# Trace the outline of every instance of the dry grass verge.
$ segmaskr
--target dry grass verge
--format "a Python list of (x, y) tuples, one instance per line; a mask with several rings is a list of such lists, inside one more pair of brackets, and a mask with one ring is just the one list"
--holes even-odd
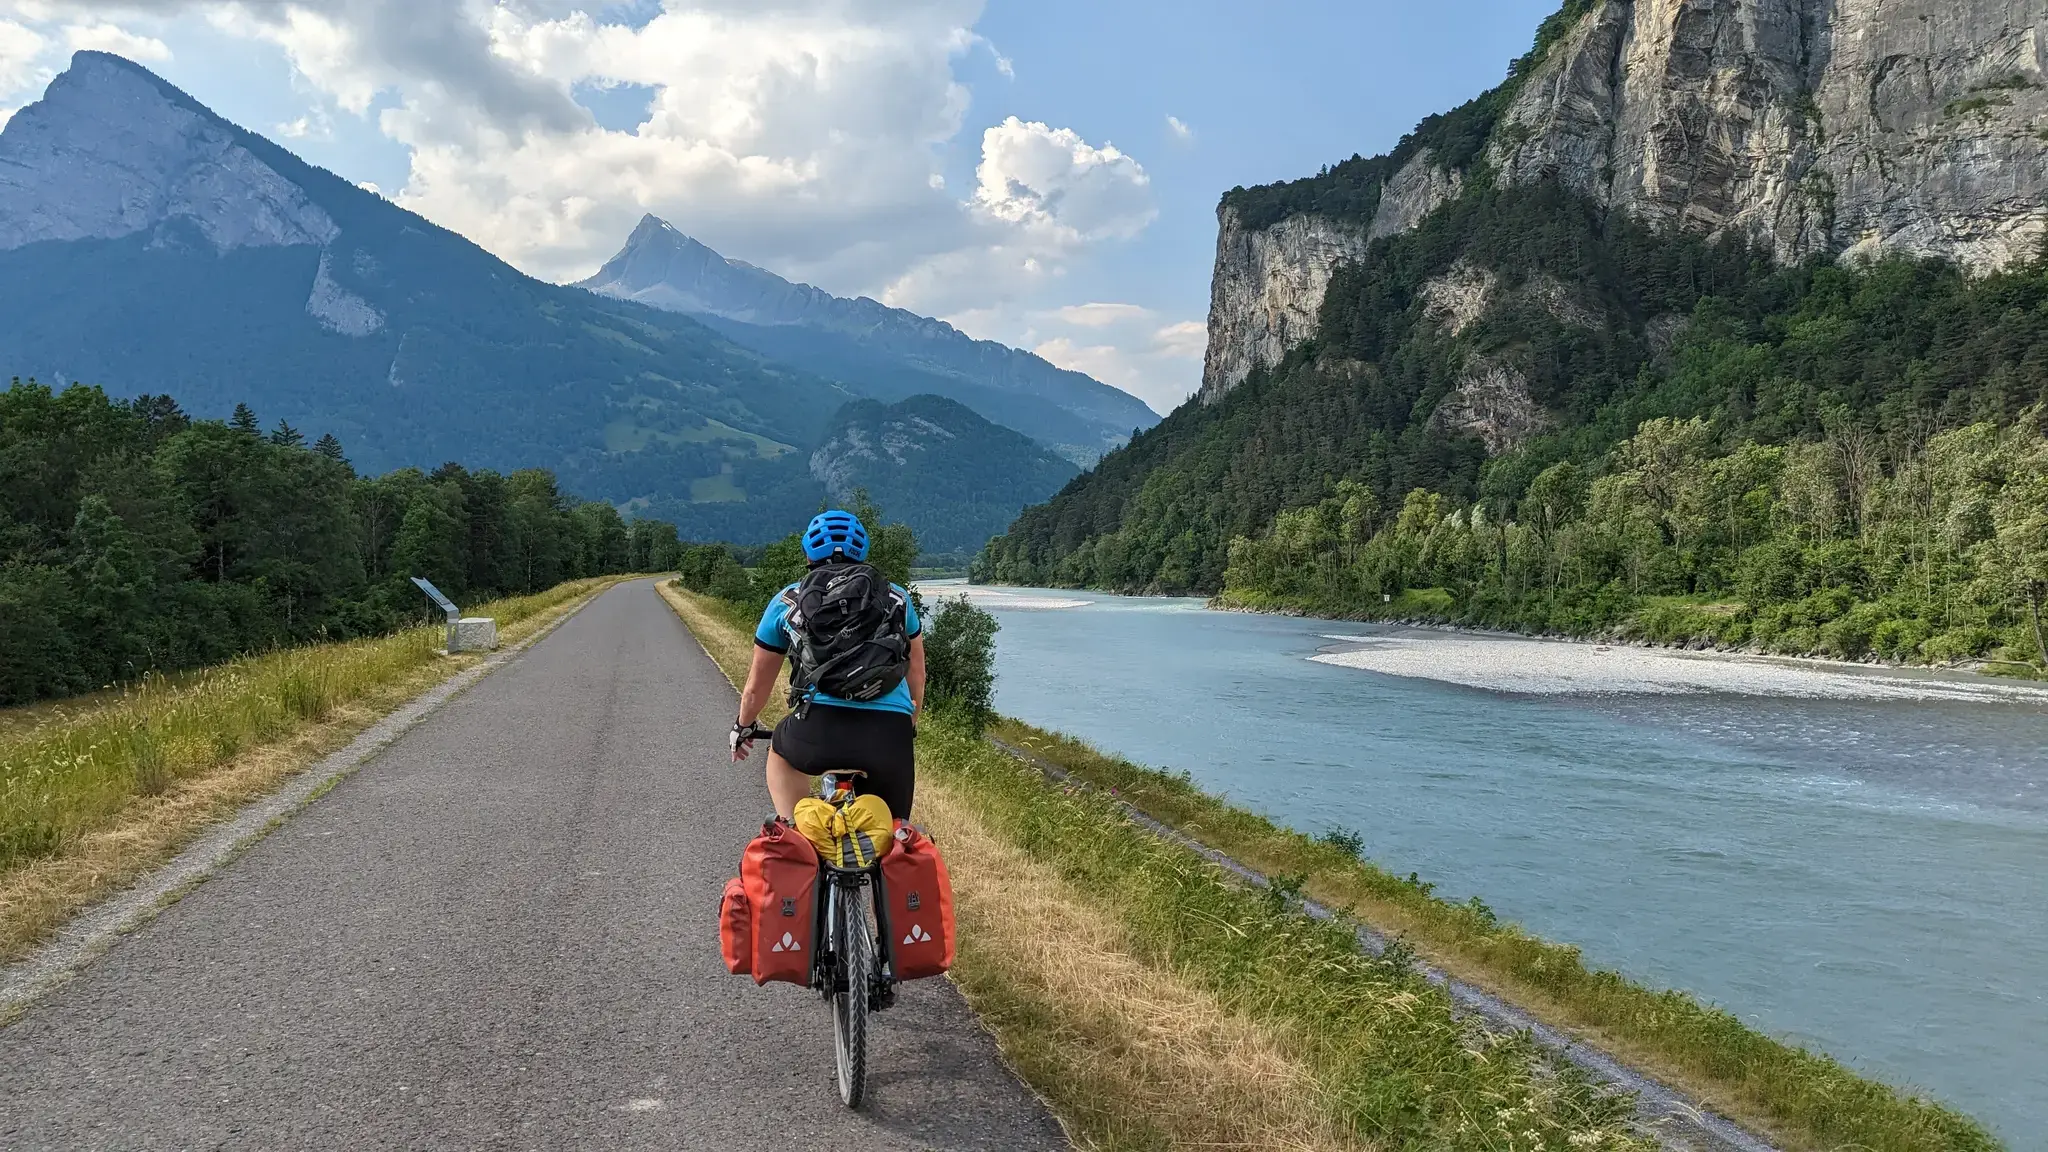
[[(204, 830), (347, 742), (405, 701), (483, 658), (475, 655), (441, 656), (434, 651), (444, 630), (437, 625), (370, 640), (301, 648), (7, 714), (0, 721), (0, 962), (18, 958), (82, 908), (113, 893), (163, 863)], [(482, 605), (477, 612), (498, 618), (502, 643), (517, 643), (618, 581), (609, 578), (564, 584), (545, 593)]]
[(1221, 1007), (1214, 997), (1134, 955), (1120, 925), (1046, 865), (994, 834), (949, 785), (926, 777), (919, 782), (918, 816), (944, 847), (954, 882), (960, 934), (954, 978), (986, 1024), (1003, 1040), (1006, 1055), (1086, 1144), (1108, 1148), (1344, 1149), (1373, 1147), (1353, 1140), (1330, 1116), (1322, 1086), (1266, 1029)]
[(1634, 1066), (1793, 1149), (1925, 1152), (1997, 1149), (2000, 1143), (1974, 1121), (1942, 1105), (1858, 1075), (1838, 1062), (1757, 1033), (1730, 1013), (1704, 1005), (1680, 992), (1650, 990), (1613, 972), (1587, 968), (1576, 948), (1543, 940), (1497, 920), (1482, 905), (1449, 903), (1432, 895), (1425, 883), (1397, 876), (1361, 858), (1362, 843), (1311, 838), (1205, 793), (1183, 775), (1170, 775), (1103, 754), (1072, 738), (1004, 719), (993, 734), (1028, 750), (1159, 820), (1269, 876), (1301, 877), (1303, 893), (1400, 938), (1431, 963), (1522, 1007), (1554, 1027), (1577, 1034)]

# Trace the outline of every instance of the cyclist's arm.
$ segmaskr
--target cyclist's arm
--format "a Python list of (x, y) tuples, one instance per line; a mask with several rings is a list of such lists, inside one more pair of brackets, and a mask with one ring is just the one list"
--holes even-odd
[(926, 663), (924, 641), (921, 634), (910, 639), (909, 662), (907, 681), (913, 706), (913, 716), (920, 714), (926, 686)]
[[(757, 644), (754, 649), (748, 676), (741, 697), (738, 719), (742, 725), (750, 725), (758, 718), (768, 702), (784, 660), (784, 654)], [(914, 666), (920, 669), (918, 686), (914, 691), (922, 693), (921, 655), (915, 658)]]

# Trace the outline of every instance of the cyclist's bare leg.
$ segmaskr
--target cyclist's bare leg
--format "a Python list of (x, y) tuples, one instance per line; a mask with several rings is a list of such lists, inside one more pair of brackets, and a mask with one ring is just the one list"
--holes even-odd
[(786, 820), (793, 819), (794, 809), (798, 801), (814, 793), (815, 779), (800, 772), (785, 759), (771, 749), (767, 758), (766, 781), (776, 813)]

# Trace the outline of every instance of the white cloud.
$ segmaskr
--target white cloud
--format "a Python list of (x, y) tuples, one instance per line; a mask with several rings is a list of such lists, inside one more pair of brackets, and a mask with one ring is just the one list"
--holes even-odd
[(101, 20), (88, 24), (74, 24), (63, 28), (66, 41), (71, 51), (94, 50), (106, 52), (140, 62), (162, 62), (172, 59), (172, 53), (164, 42), (155, 38), (132, 33), (116, 25)]
[(1032, 351), (1056, 365), (1085, 373), (1138, 396), (1162, 414), (1178, 406), (1199, 384), (1202, 358), (1206, 344), (1206, 326), (1194, 320), (1157, 324), (1153, 311), (1129, 304), (1092, 304), (1069, 307), (1038, 315), (1044, 323), (1081, 329), (1085, 334), (1054, 335), (1037, 340)]
[(1154, 346), (1164, 355), (1187, 359), (1201, 359), (1205, 353), (1207, 344), (1207, 329), (1205, 323), (1190, 320), (1171, 324), (1159, 329), (1154, 334)]
[(38, 60), (47, 46), (47, 41), (36, 31), (22, 24), (0, 19), (0, 94), (12, 93), (26, 88), (37, 79), (39, 73)]
[(997, 219), (1031, 228), (1045, 229), (1080, 240), (1133, 237), (1156, 217), (1147, 175), (1138, 163), (1109, 144), (1093, 147), (1071, 130), (1011, 117), (984, 132), (981, 164), (977, 168), (976, 208)]
[(1061, 323), (1087, 328), (1099, 328), (1131, 320), (1141, 320), (1153, 315), (1151, 310), (1135, 304), (1093, 302), (1084, 304), (1064, 306), (1046, 314), (1048, 318)]
[(274, 134), (293, 140), (331, 140), (333, 133), (333, 122), (325, 109), (316, 108), (290, 121), (274, 125)]
[(1175, 139), (1182, 141), (1192, 141), (1195, 135), (1192, 128), (1176, 116), (1168, 115), (1166, 121), (1170, 132)]
[(4, 131), (6, 125), (18, 109), (0, 107), (0, 131)]

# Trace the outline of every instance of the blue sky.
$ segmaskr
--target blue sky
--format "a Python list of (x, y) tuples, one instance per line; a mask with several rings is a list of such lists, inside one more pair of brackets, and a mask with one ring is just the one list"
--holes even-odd
[(333, 0), (302, 6), (280, 0), (0, 0), (0, 115), (33, 99), (75, 47), (102, 47), (140, 60), (230, 118), (469, 237), (533, 274), (562, 281), (590, 273), (648, 210), (728, 254), (844, 294), (870, 294), (1095, 374), (1166, 411), (1197, 385), (1218, 197), (1231, 186), (1297, 178), (1353, 154), (1386, 151), (1418, 120), (1496, 84), (1557, 0), (1476, 0), (1434, 6), (1391, 2), (1160, 0), (654, 0), (598, 8), (555, 0)]

